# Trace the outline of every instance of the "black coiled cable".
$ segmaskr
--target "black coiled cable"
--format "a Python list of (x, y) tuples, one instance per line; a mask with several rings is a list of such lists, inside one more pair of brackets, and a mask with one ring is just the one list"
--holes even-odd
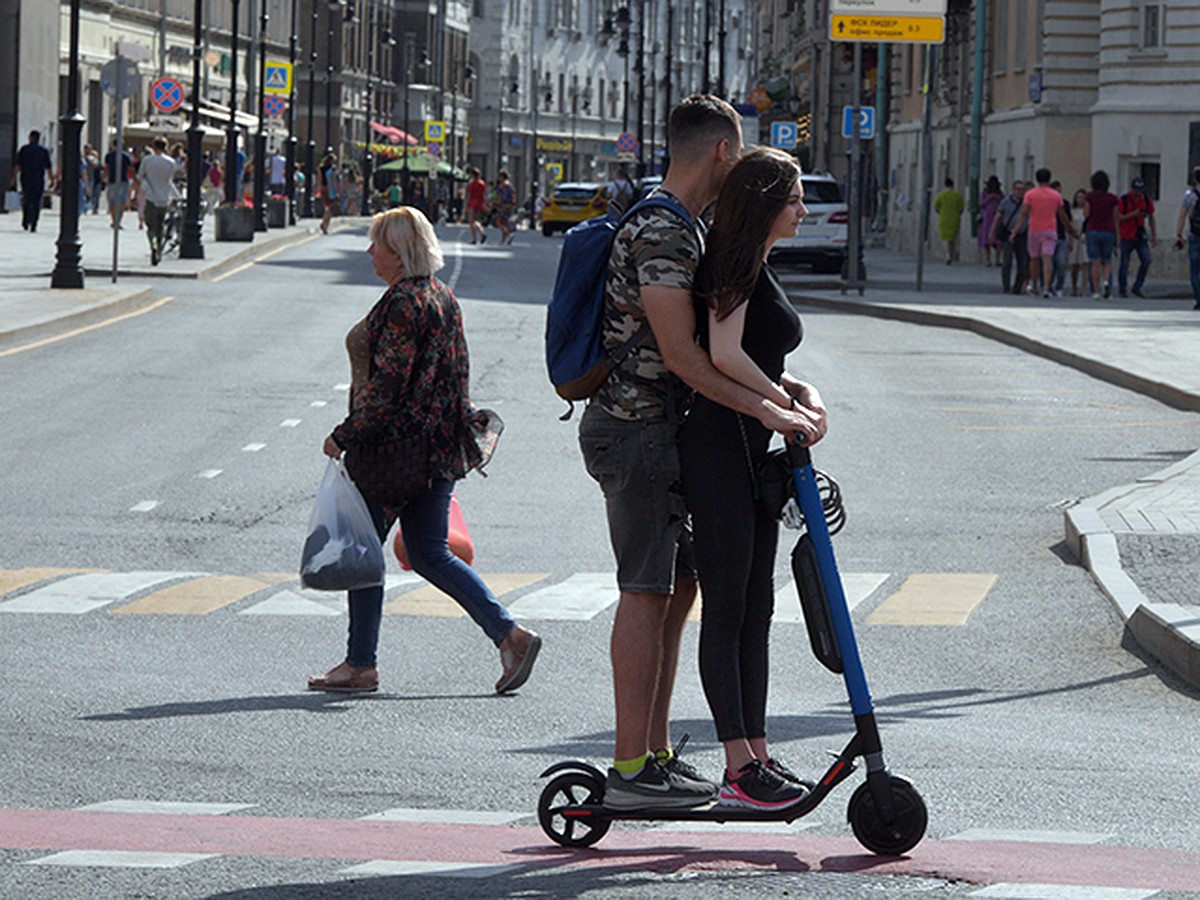
[(836, 481), (824, 471), (815, 470), (814, 474), (821, 501), (823, 511), (830, 534), (836, 534), (846, 525), (846, 513), (841, 490)]

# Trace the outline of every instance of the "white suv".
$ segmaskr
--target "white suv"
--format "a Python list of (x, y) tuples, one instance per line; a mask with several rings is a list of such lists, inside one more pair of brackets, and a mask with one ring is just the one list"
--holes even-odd
[(797, 237), (779, 240), (772, 248), (769, 258), (773, 265), (802, 264), (811, 265), (815, 273), (841, 273), (846, 258), (848, 237), (848, 207), (843, 197), (840, 184), (830, 174), (803, 174), (804, 202), (809, 212), (802, 221)]

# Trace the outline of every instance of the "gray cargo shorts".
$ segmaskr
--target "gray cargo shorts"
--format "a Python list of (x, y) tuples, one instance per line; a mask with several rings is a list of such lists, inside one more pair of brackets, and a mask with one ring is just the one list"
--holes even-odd
[(673, 594), (676, 578), (696, 578), (695, 557), (683, 494), (677, 444), (678, 426), (662, 421), (630, 421), (614, 418), (594, 404), (589, 404), (580, 423), (579, 440), (588, 473), (598, 482), (604, 494), (611, 541), (617, 563), (617, 581), (621, 592)]

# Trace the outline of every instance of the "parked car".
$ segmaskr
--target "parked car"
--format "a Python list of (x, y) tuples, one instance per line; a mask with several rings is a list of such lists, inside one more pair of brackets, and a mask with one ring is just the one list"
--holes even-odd
[(799, 264), (812, 266), (813, 271), (819, 273), (841, 273), (846, 259), (849, 221), (848, 209), (839, 183), (830, 174), (802, 174), (805, 206), (809, 209), (795, 237), (779, 240), (771, 250), (769, 259), (772, 264), (784, 265)]
[(606, 214), (608, 209), (607, 185), (603, 183), (564, 183), (557, 186), (546, 203), (542, 212), (542, 230), (544, 235), (549, 237), (556, 231), (566, 231), (574, 225), (591, 218)]

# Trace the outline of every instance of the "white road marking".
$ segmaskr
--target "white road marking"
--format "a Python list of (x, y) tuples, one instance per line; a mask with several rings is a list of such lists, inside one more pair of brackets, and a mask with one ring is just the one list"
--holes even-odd
[[(330, 603), (309, 599), (291, 590), (282, 590), (268, 598), (246, 609), (239, 610), (238, 614), (243, 615), (323, 616), (341, 616), (345, 600), (341, 593), (329, 593)], [(337, 604), (337, 608), (332, 604)]]
[(435, 875), (445, 877), (458, 877), (480, 879), (503, 875), (521, 869), (516, 865), (497, 865), (493, 864), (391, 860), (374, 860), (339, 870), (339, 874), (390, 876), (401, 875)]
[(345, 392), (349, 391), (350, 387), (350, 383), (340, 383), (333, 386), (333, 390), (341, 392)]
[(328, 402), (323, 400), (315, 400), (310, 403), (310, 407), (317, 408), (322, 408), (328, 405)]
[(214, 479), (223, 473), (223, 469), (207, 469), (197, 473), (196, 477), (203, 479)]
[(1115, 835), (1095, 833), (1043, 830), (1028, 830), (975, 828), (965, 830), (944, 839), (954, 841), (988, 841), (1086, 845), (1099, 844), (1111, 839)]
[(265, 443), (251, 443), (246, 445), (241, 449), (245, 452), (259, 452), (267, 446)]
[(479, 825), (505, 826), (533, 816), (534, 812), (464, 810), (452, 809), (422, 809), (399, 807), (362, 817), (362, 821), (383, 821), (430, 824)]
[[(890, 575), (886, 573), (841, 573), (843, 588), (849, 609), (853, 610), (883, 584)], [(775, 607), (773, 622), (783, 622), (802, 623), (804, 619), (799, 601), (799, 595), (794, 582), (790, 580), (776, 590)]]
[(159, 504), (159, 502), (154, 500), (145, 500), (136, 504), (129, 509), (130, 512), (149, 512), (156, 508)]
[(52, 865), (76, 867), (162, 868), (175, 868), (202, 860), (214, 858), (219, 854), (181, 853), (153, 852), (149, 851), (83, 850), (69, 850), (25, 862), (26, 865)]
[(1145, 900), (1156, 895), (1160, 891), (1147, 889), (1067, 885), (1000, 883), (972, 892), (968, 896), (995, 898), (1008, 898), (1008, 900)]
[(200, 573), (188, 572), (142, 572), (124, 573), (94, 573), (72, 576), (0, 604), (0, 612), (25, 613), (53, 613), (78, 614), (90, 611), (170, 581), (198, 577)]
[(295, 428), (301, 424), (302, 419), (292, 418), (281, 421), (279, 427), (284, 428)]
[(246, 809), (253, 808), (254, 804), (209, 803), (197, 802), (155, 801), (124, 799), (115, 799), (77, 807), (75, 811), (132, 814), (157, 814), (211, 816), (216, 816)]
[(618, 600), (618, 591), (615, 573), (578, 573), (560, 582), (522, 596), (509, 605), (509, 611), (516, 619), (590, 620)]

